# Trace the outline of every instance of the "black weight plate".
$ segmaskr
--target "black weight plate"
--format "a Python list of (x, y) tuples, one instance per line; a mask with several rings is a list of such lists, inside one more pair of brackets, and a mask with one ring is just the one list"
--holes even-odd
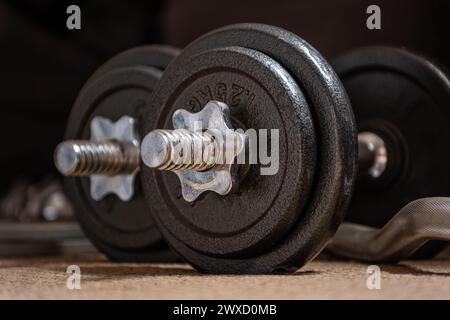
[(230, 47), (208, 51), (192, 57), (188, 63), (177, 68), (178, 72), (165, 78), (162, 87), (171, 89), (156, 95), (165, 98), (158, 105), (162, 106), (159, 118), (147, 116), (145, 128), (171, 128), (171, 116), (175, 110), (183, 108), (196, 113), (210, 100), (220, 99), (230, 106), (231, 117), (236, 119), (245, 128), (258, 129), (279, 129), (279, 169), (277, 174), (268, 176), (260, 175), (260, 166), (252, 166), (239, 187), (239, 192), (222, 197), (214, 193), (208, 193), (192, 206), (181, 197), (179, 177), (171, 173), (156, 171), (152, 172), (151, 179), (144, 176), (145, 193), (153, 195), (149, 200), (155, 209), (162, 200), (167, 207), (158, 209), (158, 217), (169, 230), (190, 247), (208, 254), (235, 257), (253, 255), (271, 243), (276, 242), (288, 232), (292, 224), (298, 219), (303, 199), (307, 199), (312, 183), (315, 161), (314, 137), (311, 118), (305, 99), (295, 82), (283, 68), (270, 58), (263, 54), (253, 50), (235, 47)]
[[(111, 58), (96, 70), (96, 71), (88, 80), (81, 91), (87, 91), (89, 86), (105, 74), (111, 71), (122, 68), (141, 66), (155, 68), (162, 71), (179, 52), (179, 49), (170, 46), (162, 45), (147, 45), (130, 49), (119, 54)], [(107, 238), (106, 242), (102, 240), (104, 236), (96, 237), (95, 233), (91, 233), (90, 237), (99, 249), (107, 255), (113, 260), (120, 261), (171, 261), (175, 259), (174, 255), (168, 251), (165, 245), (161, 240), (156, 228), (152, 227), (150, 231), (148, 231), (150, 235), (149, 239), (136, 244), (137, 252), (132, 251), (136, 249), (128, 248), (124, 250), (114, 244), (111, 245), (111, 239)], [(149, 86), (153, 87), (155, 82), (150, 82)], [(141, 248), (142, 243), (145, 245)]]
[[(448, 167), (450, 160), (450, 149), (445, 147), (450, 139), (450, 82), (447, 74), (425, 58), (400, 49), (381, 47), (370, 47), (352, 52), (339, 58), (333, 64), (347, 91), (353, 107), (359, 131), (372, 131), (380, 135), (386, 142), (388, 155), (388, 164), (386, 172), (377, 180), (366, 178), (358, 179), (347, 217), (348, 221), (376, 227), (381, 227), (406, 204), (419, 198), (434, 196), (450, 196), (450, 171)], [(431, 256), (442, 247), (440, 243), (432, 242), (417, 255), (425, 258)]]
[[(165, 238), (178, 253), (199, 270), (216, 273), (259, 273), (292, 272), (318, 254), (335, 231), (342, 219), (352, 190), (356, 164), (356, 133), (351, 110), (345, 91), (331, 68), (314, 48), (294, 34), (279, 28), (257, 24), (241, 24), (218, 29), (193, 42), (171, 64), (158, 85), (153, 102), (153, 109), (161, 106), (160, 123), (166, 123), (175, 104), (184, 102), (189, 109), (189, 100), (185, 93), (191, 91), (190, 82), (180, 83), (185, 72), (195, 72), (190, 65), (201, 52), (233, 46), (250, 49), (257, 54), (266, 55), (265, 61), (273, 59), (272, 66), (280, 64), (301, 87), (316, 121), (319, 153), (317, 173), (310, 171), (303, 182), (289, 177), (290, 186), (284, 189), (290, 193), (302, 186), (297, 185), (316, 179), (311, 193), (312, 197), (286, 199), (294, 207), (278, 213), (290, 217), (280, 229), (273, 228), (273, 221), (253, 229), (260, 240), (263, 232), (270, 232), (271, 243), (264, 241), (253, 243), (254, 248), (234, 254), (219, 254), (227, 251), (221, 246), (223, 237), (219, 237), (212, 243), (196, 243), (194, 247), (186, 230), (173, 228), (181, 224), (175, 219), (169, 220), (166, 216), (178, 215), (177, 220), (191, 223), (195, 218), (195, 225), (207, 226), (203, 231), (210, 229), (214, 236), (225, 225), (243, 226), (252, 215), (253, 206), (258, 208), (269, 200), (257, 184), (252, 186), (252, 179), (263, 179), (257, 176), (248, 177), (246, 187), (258, 191), (248, 203), (242, 203), (238, 195), (219, 197), (211, 193), (188, 210), (178, 208), (166, 199), (174, 196), (161, 194), (161, 197), (152, 197), (155, 193), (167, 191), (167, 184), (157, 183), (159, 174), (147, 168), (143, 169), (142, 176), (145, 196), (149, 205), (157, 211), (156, 221)], [(277, 78), (263, 76), (255, 71), (245, 75), (269, 91)], [(241, 80), (239, 72), (223, 75), (218, 67), (216, 80), (212, 71), (206, 72), (212, 83), (218, 83), (222, 76), (229, 83)], [(304, 127), (300, 134), (292, 125), (292, 132), (287, 132), (287, 140), (300, 139), (309, 129)], [(286, 111), (265, 114), (265, 121), (276, 121), (278, 115), (284, 116)], [(243, 205), (227, 216), (224, 209), (232, 205), (231, 200)], [(149, 131), (154, 128), (155, 123), (148, 115), (144, 130)], [(245, 120), (250, 122), (263, 116), (257, 113), (245, 115)], [(285, 170), (293, 170), (298, 164), (287, 161)], [(269, 100), (260, 102), (265, 110), (269, 110)], [(313, 152), (303, 153), (303, 161), (312, 156)], [(218, 58), (210, 58), (219, 67), (222, 61)], [(232, 62), (239, 71), (240, 60)], [(200, 86), (194, 98), (203, 93)], [(198, 83), (206, 85), (200, 74)], [(240, 236), (231, 232), (227, 237)], [(250, 243), (251, 239), (245, 239), (245, 243)], [(242, 117), (236, 112), (236, 118)], [(308, 148), (313, 151), (313, 144)], [(203, 206), (204, 201), (210, 205)], [(292, 200), (299, 202), (293, 205)]]
[(115, 69), (127, 67), (142, 66), (152, 67), (157, 69), (163, 71), (170, 62), (179, 54), (180, 50), (177, 48), (165, 45), (146, 45), (129, 49), (114, 56), (103, 64), (93, 73), (85, 84), (84, 87), (88, 86), (93, 81), (104, 74)]
[[(174, 256), (164, 243), (153, 222), (151, 214), (146, 207), (138, 177), (136, 179), (135, 194), (130, 201), (124, 202), (114, 195), (109, 195), (100, 201), (93, 200), (90, 195), (90, 183), (89, 178), (81, 178), (69, 177), (64, 179), (67, 193), (75, 207), (76, 215), (85, 233), (100, 250), (113, 260), (120, 261), (173, 261)], [(149, 101), (153, 93), (153, 89), (161, 76), (162, 72), (152, 67), (136, 66), (115, 69), (104, 74), (93, 81), (81, 91), (75, 103), (70, 116), (65, 139), (90, 139), (90, 122), (94, 116), (103, 116), (115, 122), (124, 115), (132, 116), (138, 120), (139, 130), (142, 123), (144, 110), (149, 107)]]

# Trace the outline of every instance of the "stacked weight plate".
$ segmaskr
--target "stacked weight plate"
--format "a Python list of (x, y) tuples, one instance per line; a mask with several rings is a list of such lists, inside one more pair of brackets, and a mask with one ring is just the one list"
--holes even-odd
[[(178, 54), (178, 50), (168, 46), (145, 46), (132, 49), (114, 57), (99, 68), (83, 87), (74, 105), (69, 118), (65, 138), (69, 140), (74, 139), (90, 139), (90, 123), (94, 117), (99, 116), (115, 121), (125, 115), (136, 118), (139, 132), (144, 121), (144, 111), (148, 109), (155, 85), (161, 76), (164, 69), (174, 57)], [(150, 213), (146, 210), (139, 180), (136, 180), (135, 193), (132, 199), (124, 202), (114, 195), (108, 195), (99, 201), (92, 199), (90, 191), (90, 182), (88, 177), (66, 177), (65, 182), (65, 187), (68, 194), (75, 207), (75, 213), (85, 233), (98, 249), (107, 255), (110, 259), (118, 261), (173, 261), (175, 257), (165, 244), (155, 226)]]

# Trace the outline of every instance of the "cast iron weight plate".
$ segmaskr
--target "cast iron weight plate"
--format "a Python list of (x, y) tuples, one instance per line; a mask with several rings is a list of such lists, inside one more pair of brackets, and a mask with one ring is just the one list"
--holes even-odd
[[(167, 241), (185, 259), (201, 271), (213, 273), (260, 273), (293, 272), (317, 255), (334, 233), (343, 218), (352, 189), (356, 170), (356, 132), (350, 105), (345, 92), (336, 75), (319, 53), (301, 38), (280, 28), (257, 24), (241, 24), (218, 29), (193, 42), (168, 67), (156, 89), (151, 110), (161, 107), (158, 119), (147, 116), (144, 131), (148, 132), (159, 125), (166, 126), (174, 109), (182, 107), (195, 110), (212, 97), (232, 105), (232, 115), (247, 128), (280, 128), (280, 166), (282, 170), (275, 176), (258, 176), (254, 168), (241, 184), (240, 194), (221, 197), (211, 193), (189, 207), (174, 190), (178, 182), (166, 172), (160, 173), (144, 167), (141, 177), (147, 202), (156, 213), (154, 218)], [(248, 94), (253, 94), (258, 102), (255, 108), (242, 97), (235, 106), (228, 94), (234, 84)], [(306, 103), (280, 103), (280, 99), (292, 100), (288, 95), (300, 96), (300, 87), (309, 105), (309, 112)], [(310, 120), (310, 111), (315, 121), (313, 125), (299, 125)], [(254, 67), (242, 56), (253, 57)], [(289, 194), (282, 206), (276, 201)], [(293, 91), (279, 90), (288, 85)], [(283, 221), (277, 221), (277, 216), (285, 217)], [(240, 53), (240, 58), (229, 58)], [(285, 174), (294, 171), (295, 175)]]
[[(333, 65), (346, 89), (353, 107), (359, 131), (371, 131), (381, 136), (386, 141), (389, 158), (386, 172), (376, 181), (367, 177), (358, 178), (346, 220), (357, 223), (377, 227), (381, 227), (406, 204), (419, 198), (434, 196), (450, 196), (450, 148), (447, 147), (450, 140), (450, 82), (448, 74), (425, 58), (401, 49), (382, 47), (369, 47), (352, 52), (337, 59)], [(416, 252), (415, 256), (423, 258), (431, 257), (443, 247), (440, 242), (431, 242)]]
[[(80, 93), (75, 103), (70, 116), (65, 139), (88, 139), (90, 135), (90, 123), (93, 117), (102, 116), (115, 121), (125, 115), (131, 116), (138, 119), (138, 125), (142, 124), (144, 109), (148, 108), (153, 89), (161, 76), (162, 72), (153, 66), (160, 68), (170, 61), (169, 56), (172, 51), (171, 59), (175, 57), (176, 49), (169, 49), (160, 51), (160, 47), (149, 46), (130, 50), (106, 62), (89, 80)], [(146, 207), (138, 177), (136, 181), (135, 194), (131, 201), (123, 202), (114, 195), (109, 195), (102, 200), (97, 202), (91, 198), (90, 193), (89, 178), (67, 177), (65, 181), (66, 190), (76, 209), (76, 215), (85, 233), (98, 249), (104, 253), (112, 260), (119, 261), (145, 262), (150, 261), (172, 261), (176, 259), (174, 254), (167, 248), (152, 219), (151, 213)]]
[(88, 85), (99, 77), (108, 72), (116, 69), (128, 67), (141, 66), (151, 67), (159, 70), (164, 71), (167, 65), (179, 54), (180, 50), (174, 47), (166, 45), (146, 45), (133, 48), (120, 53), (110, 59), (100, 66), (89, 78), (84, 87), (88, 86)]
[[(174, 209), (160, 211), (159, 218), (167, 228), (189, 246), (206, 254), (236, 257), (244, 256), (264, 251), (267, 243), (275, 242), (290, 230), (289, 226), (298, 219), (300, 199), (307, 199), (311, 184), (307, 179), (313, 176), (314, 166), (314, 141), (311, 117), (305, 99), (295, 82), (283, 68), (269, 57), (257, 51), (240, 47), (230, 47), (206, 51), (192, 57), (188, 63), (179, 68), (177, 73), (165, 79), (172, 85), (169, 92), (174, 92), (159, 105), (163, 106), (160, 119), (147, 117), (145, 124), (157, 128), (171, 128), (171, 115), (176, 110), (185, 108), (192, 112), (199, 111), (207, 102), (220, 96), (231, 108), (231, 116), (246, 128), (258, 129), (273, 128), (280, 129), (279, 150), (281, 162), (277, 175), (265, 176), (261, 175), (259, 166), (251, 166), (237, 193), (221, 197), (213, 193), (207, 194), (192, 206), (183, 199), (179, 199), (179, 180), (175, 175), (164, 172), (154, 172), (152, 184), (145, 180), (145, 184), (156, 190), (152, 194), (157, 194)], [(154, 206), (161, 200), (154, 197), (150, 200)], [(200, 91), (206, 92), (204, 97)]]

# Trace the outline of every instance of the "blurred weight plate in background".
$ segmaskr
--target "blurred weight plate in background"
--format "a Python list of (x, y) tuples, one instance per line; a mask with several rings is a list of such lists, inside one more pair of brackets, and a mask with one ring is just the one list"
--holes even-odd
[(67, 199), (61, 188), (59, 182), (53, 179), (48, 179), (37, 184), (31, 184), (25, 181), (17, 181), (6, 196), (0, 199), (0, 256), (16, 257), (21, 256), (54, 255), (68, 255), (97, 252), (85, 237), (78, 224), (74, 219), (72, 206)]

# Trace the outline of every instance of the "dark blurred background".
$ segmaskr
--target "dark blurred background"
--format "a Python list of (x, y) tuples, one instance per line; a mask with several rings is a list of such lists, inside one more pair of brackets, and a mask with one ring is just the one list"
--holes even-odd
[[(407, 47), (425, 54), (439, 61), (446, 66), (450, 66), (450, 42), (449, 36), (450, 0), (411, 0), (385, 1), (345, 0), (341, 1), (307, 0), (252, 0), (248, 1), (226, 0), (112, 1), (101, 0), (81, 1), (42, 0), (4, 1), (0, 2), (0, 75), (1, 137), (2, 143), (0, 193), (5, 192), (16, 178), (23, 177), (36, 182), (54, 172), (52, 158), (54, 146), (61, 140), (70, 108), (84, 82), (99, 65), (114, 54), (137, 45), (160, 42), (182, 47), (200, 35), (216, 27), (237, 22), (261, 22), (283, 27), (298, 34), (314, 46), (328, 59), (355, 47), (381, 44)], [(371, 3), (381, 6), (382, 29), (370, 31), (366, 27), (366, 9)], [(66, 8), (72, 3), (81, 7), (82, 30), (70, 30), (66, 29)]]

